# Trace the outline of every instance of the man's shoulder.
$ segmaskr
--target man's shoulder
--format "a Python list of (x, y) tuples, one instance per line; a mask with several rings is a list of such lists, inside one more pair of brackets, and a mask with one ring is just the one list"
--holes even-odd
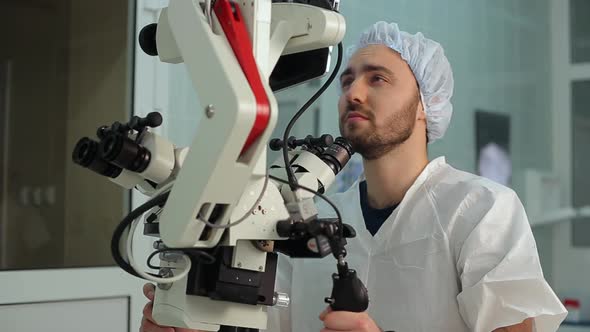
[(467, 197), (475, 196), (479, 199), (488, 200), (494, 200), (499, 197), (508, 196), (514, 196), (517, 194), (510, 188), (486, 178), (472, 173), (455, 168), (448, 164), (431, 176), (425, 184), (425, 189), (429, 192), (434, 193), (433, 198), (447, 200), (454, 200), (458, 202), (462, 201)]
[[(452, 244), (453, 250), (458, 250), (472, 231), (486, 221), (492, 221), (498, 224), (502, 223), (515, 226), (514, 216), (523, 216), (524, 209), (516, 193), (510, 188), (483, 177), (448, 166), (444, 171), (437, 174), (432, 178), (426, 189), (430, 197), (440, 225)], [(511, 228), (506, 225), (506, 229)]]
[[(430, 201), (441, 225), (446, 232), (451, 232), (453, 228), (459, 225), (467, 229), (475, 227), (483, 217), (491, 211), (501, 206), (519, 208), (520, 204), (512, 204), (520, 200), (512, 189), (483, 177), (445, 165), (445, 167), (431, 176), (425, 184), (424, 189), (426, 194), (430, 197)], [(456, 222), (458, 217), (462, 222)]]

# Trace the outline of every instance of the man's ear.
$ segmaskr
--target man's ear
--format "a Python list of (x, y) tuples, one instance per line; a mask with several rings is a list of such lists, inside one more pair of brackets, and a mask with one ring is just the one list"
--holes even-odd
[(416, 116), (416, 120), (422, 120), (426, 121), (426, 116), (423, 105), (422, 106), (422, 101), (420, 100), (417, 105)]

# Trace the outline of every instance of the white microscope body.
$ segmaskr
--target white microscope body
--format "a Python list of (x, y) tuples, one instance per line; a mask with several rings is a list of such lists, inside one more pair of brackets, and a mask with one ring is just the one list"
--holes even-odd
[[(332, 47), (342, 41), (345, 30), (345, 20), (337, 11), (338, 1), (325, 1), (332, 9), (291, 2), (274, 2), (270, 0), (228, 1), (173, 0), (161, 13), (158, 23), (147, 27), (140, 38), (144, 50), (168, 63), (184, 62), (202, 104), (200, 111), (206, 114), (198, 124), (195, 138), (189, 148), (179, 148), (149, 130), (163, 121), (153, 113), (144, 119), (135, 116), (127, 125), (118, 123), (99, 129), (100, 143), (87, 138), (82, 139), (74, 152), (74, 161), (110, 178), (113, 182), (128, 189), (134, 188), (151, 197), (166, 195), (152, 210), (145, 224), (144, 233), (161, 238), (154, 247), (160, 250), (161, 265), (157, 276), (140, 272), (133, 258), (131, 241), (125, 251), (119, 248), (122, 235), (129, 225), (133, 233), (138, 224), (138, 215), (117, 230), (113, 246), (115, 261), (128, 272), (158, 283), (152, 316), (160, 325), (214, 331), (226, 326), (260, 329), (267, 329), (267, 307), (285, 300), (284, 295), (273, 292), (277, 260), (272, 243), (277, 240), (275, 250), (290, 254), (286, 240), (297, 239), (298, 257), (324, 257), (330, 250), (330, 245), (340, 246), (331, 238), (345, 233), (343, 223), (314, 223), (316, 213), (313, 198), (327, 189), (353, 152), (344, 140), (290, 141), (289, 164), (299, 185), (285, 184), (285, 164), (281, 158), (268, 172), (266, 165), (268, 141), (277, 121), (279, 109), (269, 79), (281, 56)], [(346, 274), (347, 268), (341, 255), (334, 255), (339, 259), (338, 271)], [(215, 258), (207, 262), (201, 261), (202, 256)], [(126, 251), (127, 260), (120, 252)]]

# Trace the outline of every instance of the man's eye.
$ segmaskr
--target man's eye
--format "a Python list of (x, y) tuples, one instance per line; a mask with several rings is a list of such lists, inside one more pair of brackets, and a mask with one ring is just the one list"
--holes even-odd
[(342, 87), (346, 87), (350, 85), (351, 84), (353, 80), (351, 79), (345, 79), (341, 81), (341, 85)]
[(372, 81), (375, 82), (380, 82), (385, 81), (385, 78), (384, 77), (379, 75), (376, 75), (372, 77)]

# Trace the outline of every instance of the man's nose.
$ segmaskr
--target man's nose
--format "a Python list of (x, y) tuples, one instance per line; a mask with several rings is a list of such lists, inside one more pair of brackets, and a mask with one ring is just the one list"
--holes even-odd
[(356, 79), (351, 83), (346, 92), (346, 97), (348, 102), (355, 104), (363, 103), (366, 101), (367, 93), (366, 85), (360, 79)]

